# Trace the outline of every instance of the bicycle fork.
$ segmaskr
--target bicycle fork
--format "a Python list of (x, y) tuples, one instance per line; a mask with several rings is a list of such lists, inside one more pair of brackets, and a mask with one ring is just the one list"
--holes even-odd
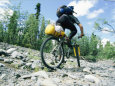
[(80, 67), (80, 60), (79, 62), (80, 50), (79, 45), (74, 45), (73, 47), (74, 55), (77, 59), (78, 67)]

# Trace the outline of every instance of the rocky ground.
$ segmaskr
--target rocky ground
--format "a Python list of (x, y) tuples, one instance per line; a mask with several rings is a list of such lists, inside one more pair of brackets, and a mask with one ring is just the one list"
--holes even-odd
[(0, 43), (0, 86), (115, 86), (115, 61), (113, 60), (107, 60), (99, 61), (94, 63), (92, 62), (88, 62), (84, 60), (80, 60), (81, 64), (81, 66), (79, 69), (77, 66), (76, 59), (72, 58), (66, 60), (68, 61), (64, 64), (62, 69), (57, 69), (53, 71), (49, 70), (46, 68), (43, 69), (43, 67), (41, 63), (39, 51), (37, 51), (30, 49), (17, 46), (11, 45), (4, 43)]

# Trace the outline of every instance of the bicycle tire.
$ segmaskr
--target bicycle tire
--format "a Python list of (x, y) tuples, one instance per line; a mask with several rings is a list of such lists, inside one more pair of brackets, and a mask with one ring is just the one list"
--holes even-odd
[[(62, 63), (63, 63), (64, 57), (64, 50), (62, 44), (58, 47), (62, 50), (61, 53), (62, 51), (62, 56), (58, 64), (54, 66), (49, 65), (46, 61), (48, 60), (45, 60), (45, 55), (44, 54), (48, 52), (44, 52), (45, 46), (47, 46), (47, 44), (49, 41), (53, 41), (54, 40), (58, 43), (60, 43), (58, 39), (58, 38), (52, 36), (48, 38), (42, 43), (41, 48), (40, 50), (42, 63), (48, 68), (53, 69), (59, 68)], [(50, 55), (50, 57), (51, 57), (51, 56)]]

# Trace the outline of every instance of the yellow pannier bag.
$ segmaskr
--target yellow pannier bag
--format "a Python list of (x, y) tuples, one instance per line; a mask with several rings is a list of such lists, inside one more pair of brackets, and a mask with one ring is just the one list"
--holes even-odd
[(65, 36), (65, 32), (63, 31), (57, 32), (55, 29), (55, 25), (51, 24), (47, 25), (47, 27), (45, 29), (45, 34), (50, 35), (56, 36), (57, 37), (61, 36), (61, 37)]

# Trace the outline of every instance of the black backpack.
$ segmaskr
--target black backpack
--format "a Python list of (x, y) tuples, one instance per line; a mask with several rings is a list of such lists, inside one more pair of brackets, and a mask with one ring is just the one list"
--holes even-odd
[(60, 11), (61, 8), (66, 9), (68, 7), (66, 5), (62, 5), (62, 6), (58, 8), (56, 13), (57, 17), (59, 17), (65, 13), (64, 11), (63, 13), (61, 12)]
[(64, 14), (71, 15), (72, 15), (74, 11), (72, 10), (74, 9), (73, 6), (68, 6), (68, 7), (65, 5), (63, 5), (57, 9), (57, 13), (56, 13), (58, 17), (59, 17)]

